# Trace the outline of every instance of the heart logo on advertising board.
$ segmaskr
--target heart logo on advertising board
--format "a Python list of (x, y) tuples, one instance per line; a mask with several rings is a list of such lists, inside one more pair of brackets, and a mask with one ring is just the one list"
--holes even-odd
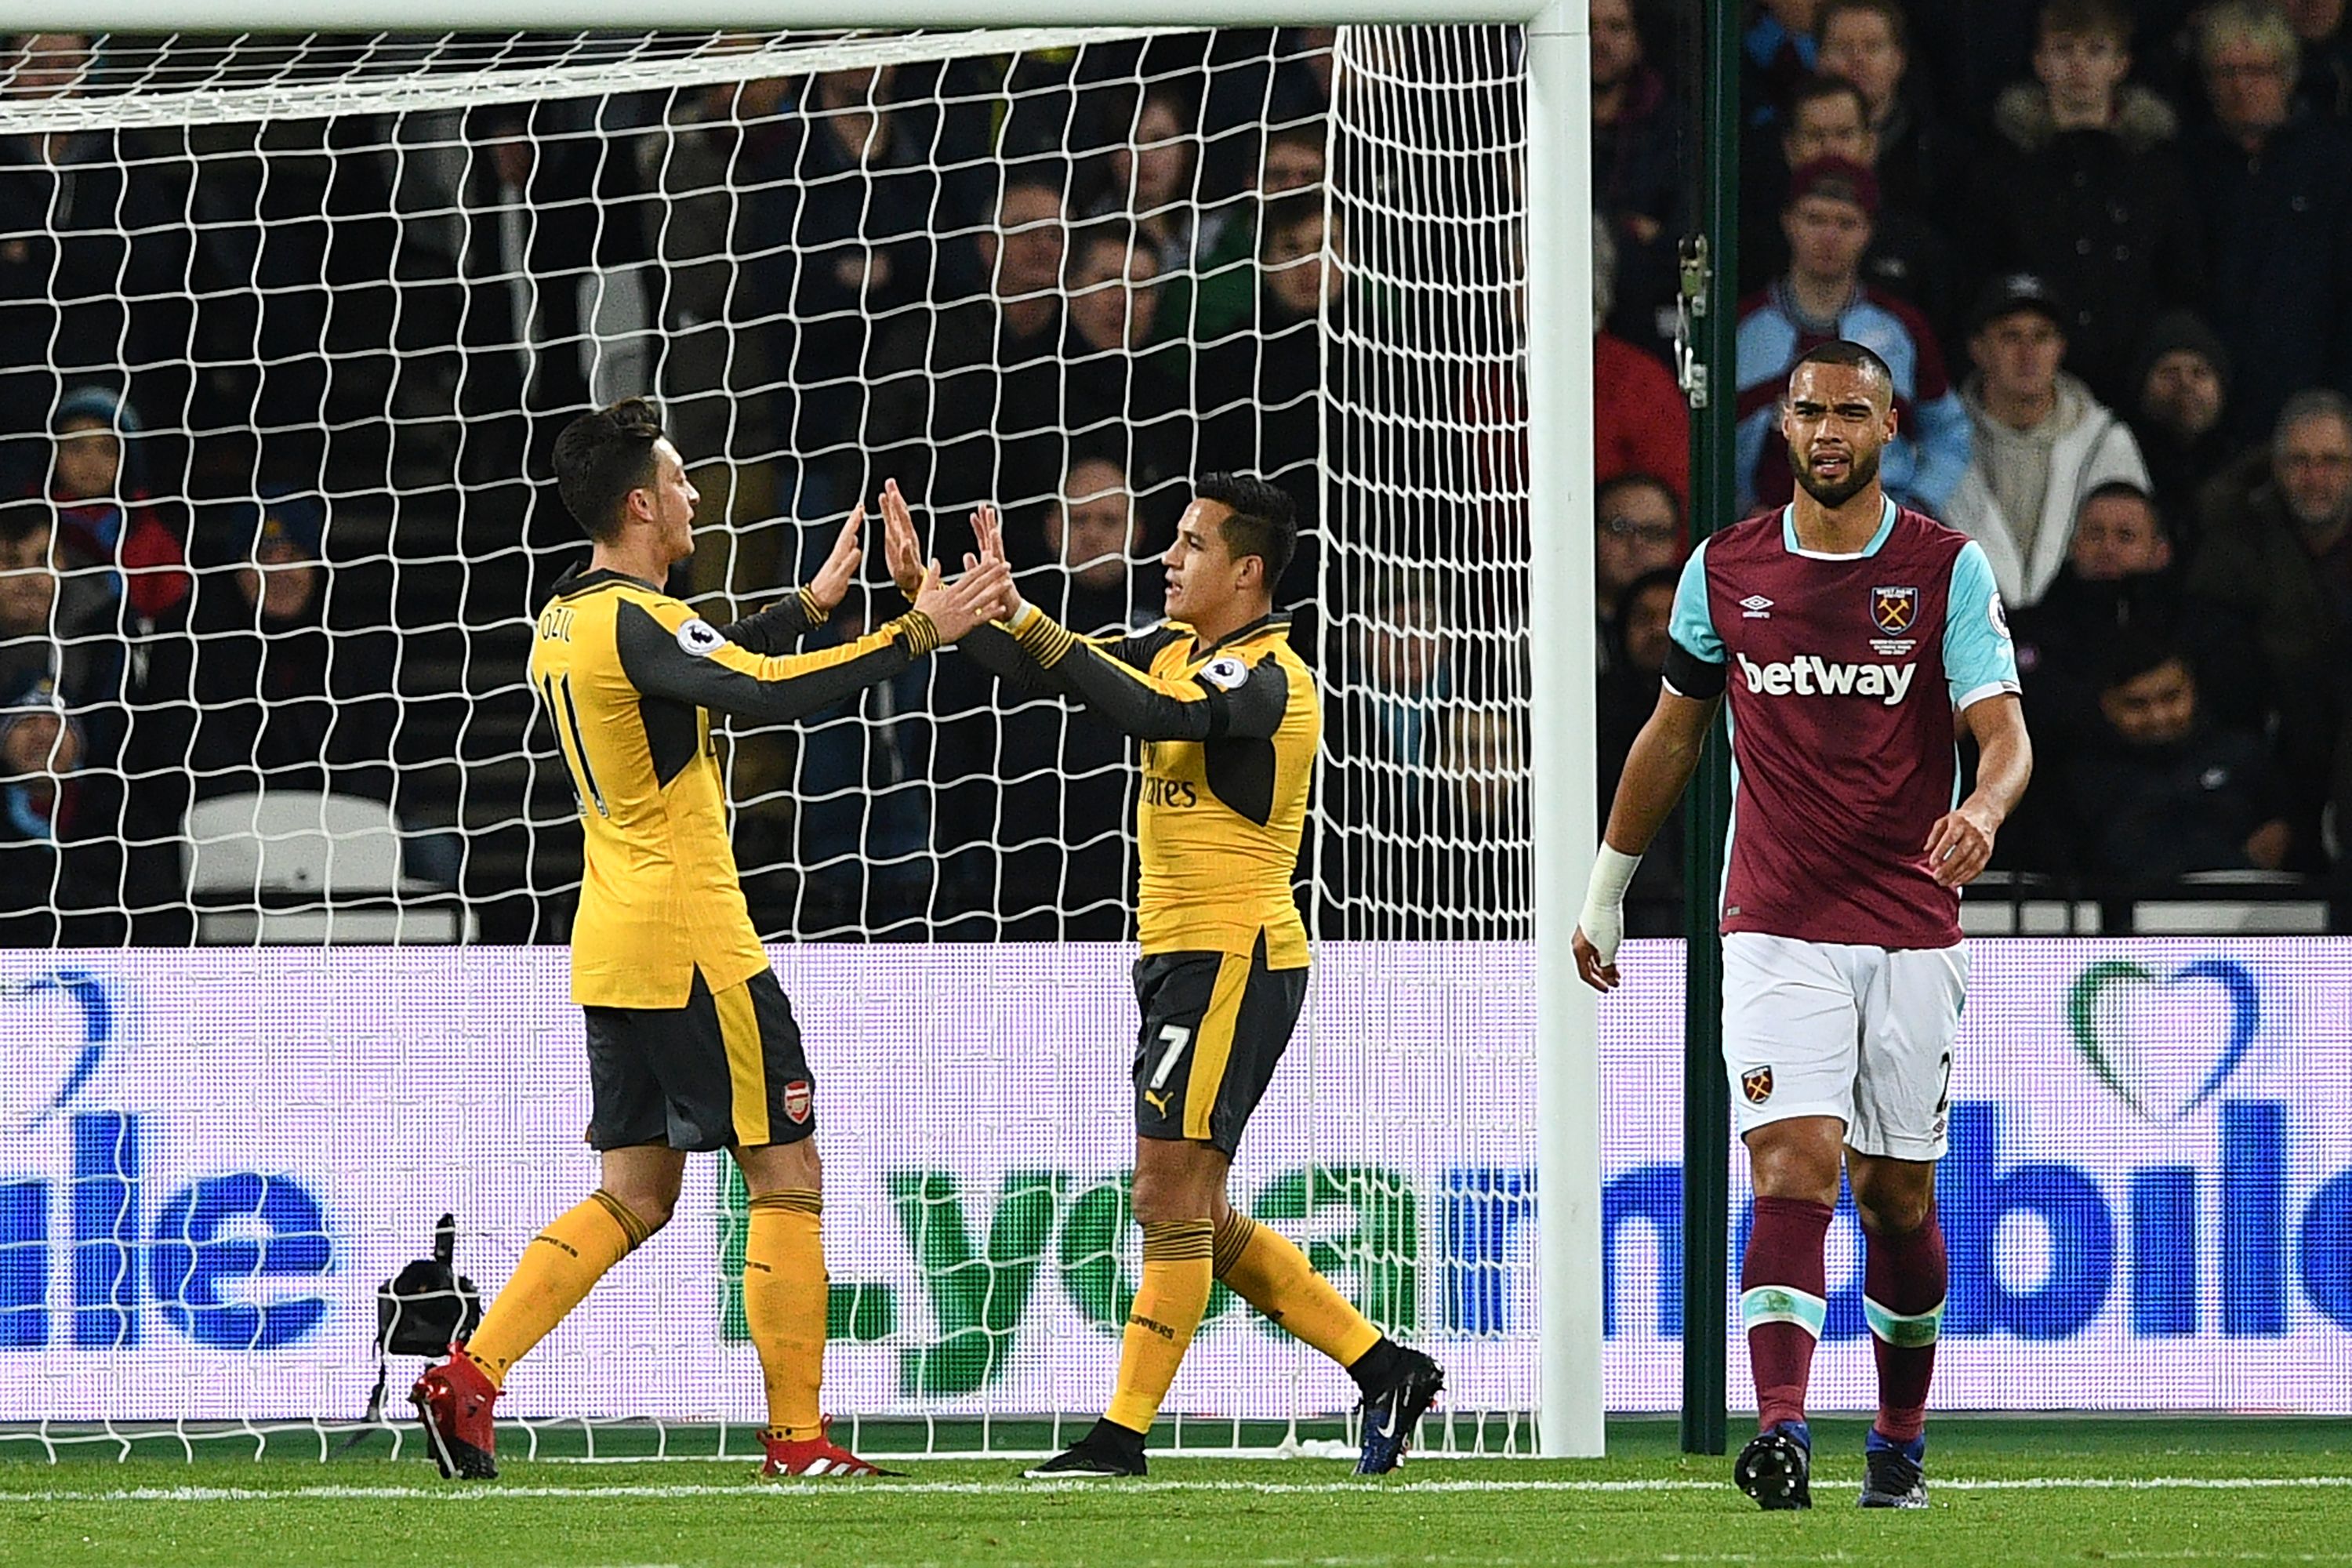
[(86, 973), (68, 971), (0, 985), (0, 1133), (27, 1131), (42, 1125), (64, 1108), (95, 1075), (116, 1033), (116, 1012), (102, 984)]
[(2260, 1026), (2260, 992), (2243, 966), (2221, 958), (2190, 962), (2163, 978), (2137, 962), (2103, 960), (2082, 973), (2068, 995), (2068, 1018), (2074, 1039), (2094, 1074), (2133, 1110), (2152, 1121), (2176, 1121), (2193, 1113), (2221, 1090), (2248, 1053)]

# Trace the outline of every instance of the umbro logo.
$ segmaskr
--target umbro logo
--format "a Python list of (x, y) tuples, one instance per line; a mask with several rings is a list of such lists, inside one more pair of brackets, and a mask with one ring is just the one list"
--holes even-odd
[(1743, 618), (1769, 618), (1774, 601), (1761, 595), (1753, 595), (1738, 602), (1743, 611)]

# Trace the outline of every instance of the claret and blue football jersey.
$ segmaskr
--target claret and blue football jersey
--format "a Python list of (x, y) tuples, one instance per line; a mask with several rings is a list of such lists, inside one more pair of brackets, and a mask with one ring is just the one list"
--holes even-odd
[(1705, 541), (1685, 566), (1673, 612), (1667, 685), (1689, 697), (1727, 696), (1735, 775), (1720, 929), (1891, 948), (1944, 947), (1960, 941), (1958, 891), (1937, 886), (1924, 855), (1928, 833), (1958, 800), (1957, 714), (1977, 701), (2019, 689), (2013, 648), (1990, 565), (1979, 547), (1958, 532), (1888, 501), (1881, 527), (1861, 552), (1837, 556), (1799, 548), (1791, 507), (1748, 520)]

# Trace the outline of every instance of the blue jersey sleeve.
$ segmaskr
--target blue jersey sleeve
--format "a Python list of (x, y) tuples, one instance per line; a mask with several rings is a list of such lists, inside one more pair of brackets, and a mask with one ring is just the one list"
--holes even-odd
[(1955, 709), (1963, 709), (1989, 696), (2021, 690), (2013, 644), (1989, 558), (1978, 543), (1971, 540), (1961, 548), (1952, 568), (1944, 638), (1944, 657), (1950, 697)]
[(1703, 540), (1685, 561), (1671, 611), (1669, 630), (1672, 640), (1698, 661), (1719, 665), (1727, 662), (1727, 653), (1713, 624), (1707, 592), (1705, 561), (1706, 542)]

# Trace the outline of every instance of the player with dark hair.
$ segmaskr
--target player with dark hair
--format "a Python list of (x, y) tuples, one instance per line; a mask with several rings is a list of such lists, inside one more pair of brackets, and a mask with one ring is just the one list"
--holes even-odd
[[(1969, 969), (1958, 921), (1959, 889), (1980, 872), (2032, 771), (2013, 652), (1990, 566), (1979, 545), (1883, 495), (1878, 458), (1896, 428), (1887, 364), (1861, 344), (1833, 340), (1798, 361), (1779, 421), (1799, 488), (1792, 502), (1706, 539), (1685, 567), (1673, 612), (1662, 692), (1624, 766), (1573, 946), (1581, 976), (1598, 990), (1613, 989), (1626, 883), (1684, 789), (1727, 690), (1737, 784), (1723, 895), (1724, 1052), (1756, 1195), (1739, 1299), (1759, 1405), (1759, 1432), (1737, 1458), (1736, 1482), (1767, 1510), (1811, 1507), (1806, 1386), (1826, 1301), (1824, 1241), (1844, 1168), (1865, 1233), (1864, 1310), (1877, 1349), (1880, 1409), (1866, 1441), (1863, 1507), (1924, 1507), (1925, 1411), (1946, 1287), (1947, 1258), (1935, 1207), (1935, 1163), (1946, 1151), (1949, 1076)], [(1956, 731), (1965, 728), (1979, 748), (1976, 787), (1958, 800)]]
[[(1362, 1474), (1393, 1469), (1444, 1379), (1435, 1362), (1387, 1338), (1317, 1272), (1294, 1243), (1230, 1208), (1226, 1179), (1246, 1122), (1269, 1084), (1304, 1005), (1311, 954), (1291, 889), (1322, 718), (1313, 676), (1287, 643), (1288, 619), (1274, 611), (1273, 592), (1296, 547), (1297, 524), (1288, 495), (1255, 477), (1203, 475), (1165, 556), (1167, 622), (1147, 632), (1101, 643), (1076, 636), (1028, 603), (963, 643), (979, 663), (1025, 691), (1067, 698), (1144, 745), (1138, 809), (1139, 956), (1133, 973), (1141, 1018), (1133, 1072), (1138, 1137), (1132, 1205), (1143, 1233), (1143, 1270), (1125, 1332), (1116, 1396), (1078, 1444), (1028, 1473), (1034, 1476), (1110, 1477), (1145, 1474), (1144, 1440), (1206, 1309), (1213, 1281), (1221, 1280), (1281, 1327), (1345, 1367), (1362, 1393)], [(920, 558), (911, 519), (894, 486), (882, 497), (888, 565), (903, 589), (915, 584)], [(973, 518), (981, 570), (1003, 562), (1003, 535), (991, 508)]]
[(814, 580), (772, 608), (719, 629), (661, 588), (671, 566), (691, 553), (696, 491), (649, 402), (633, 398), (572, 420), (553, 447), (561, 497), (594, 543), (588, 564), (563, 576), (538, 618), (530, 670), (574, 783), (585, 831), (585, 869), (572, 937), (572, 998), (584, 1008), (592, 1110), (586, 1140), (601, 1153), (601, 1185), (535, 1237), (472, 1336), (418, 1380), (412, 1395), (444, 1476), (495, 1477), (493, 1404), (510, 1368), (585, 1297), (598, 1279), (667, 1223), (677, 1198), (688, 1152), (729, 1150), (751, 1192), (742, 1301), (767, 1387), (766, 1474), (874, 1475), (875, 1468), (831, 1442), (818, 1404), (827, 1309), (812, 1079), (797, 1026), (748, 914), (728, 836), (723, 783), (710, 740), (710, 710), (778, 722), (810, 714), (887, 678), (1016, 604), (1008, 571), (993, 563), (944, 585), (936, 563), (917, 569), (912, 610), (864, 637), (813, 655), (781, 651), (825, 621), (859, 565), (863, 507), (852, 513)]

